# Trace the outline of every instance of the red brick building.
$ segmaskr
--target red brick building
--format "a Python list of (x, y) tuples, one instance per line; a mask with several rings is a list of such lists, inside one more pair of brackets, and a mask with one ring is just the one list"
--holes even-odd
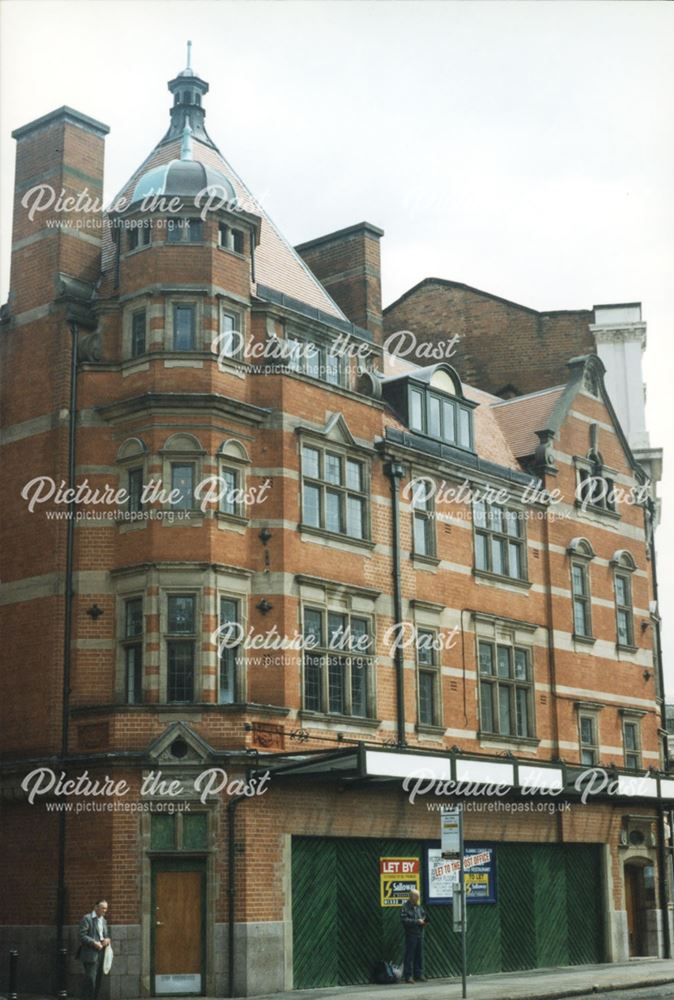
[[(401, 957), (396, 887), (383, 876), (382, 859), (412, 859), (434, 918), (428, 934), (428, 975), (457, 974), (459, 953), (438, 860), (439, 804), (457, 797), (413, 788), (416, 780), (469, 783), (464, 832), (474, 863), (468, 919), (469, 968), (472, 972), (617, 959), (669, 951), (670, 811), (674, 784), (661, 770), (658, 616), (653, 592), (650, 505), (638, 501), (645, 478), (615, 417), (597, 356), (569, 357), (563, 384), (506, 401), (487, 378), (465, 379), (460, 365), (412, 366), (382, 352), (378, 230), (367, 223), (293, 251), (204, 129), (206, 84), (189, 67), (168, 84), (173, 97), (169, 129), (105, 214), (100, 206), (106, 126), (66, 107), (18, 129), (10, 298), (2, 312), (3, 583), (1, 947), (19, 947), (22, 990), (44, 991), (56, 983), (58, 949), (67, 948), (69, 989), (76, 988), (76, 924), (98, 898), (107, 898), (116, 956), (108, 986), (111, 998), (180, 993), (250, 995), (284, 988), (367, 981), (374, 961)], [(611, 781), (583, 804), (577, 775), (595, 765)]]

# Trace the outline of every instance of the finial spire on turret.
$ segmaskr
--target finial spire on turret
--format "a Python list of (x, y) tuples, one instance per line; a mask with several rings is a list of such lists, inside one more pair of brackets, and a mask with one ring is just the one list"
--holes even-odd
[(190, 141), (190, 157), (191, 159), (192, 141), (197, 141), (216, 148), (206, 131), (204, 123), (205, 111), (202, 101), (209, 89), (208, 83), (199, 77), (192, 65), (192, 41), (187, 40), (187, 67), (182, 70), (167, 85), (173, 97), (173, 105), (170, 112), (171, 124), (161, 143), (175, 140), (183, 141), (187, 118), (189, 115)]
[(181, 160), (193, 160), (192, 129), (190, 125), (189, 116), (187, 116), (185, 120), (185, 124), (183, 129), (181, 150), (180, 157)]

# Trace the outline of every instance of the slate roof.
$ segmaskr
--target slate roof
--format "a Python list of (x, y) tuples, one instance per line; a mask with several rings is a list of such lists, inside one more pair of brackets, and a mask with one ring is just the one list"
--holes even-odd
[(547, 428), (552, 411), (565, 390), (566, 386), (557, 386), (505, 401), (499, 400), (492, 404), (492, 411), (500, 428), (514, 455), (519, 459), (532, 455), (539, 441), (535, 431)]
[[(223, 173), (233, 185), (240, 205), (245, 210), (260, 216), (262, 220), (260, 244), (255, 251), (256, 280), (260, 285), (269, 287), (332, 316), (344, 320), (348, 319), (276, 226), (245, 184), (229, 163), (217, 150), (206, 145), (195, 138), (193, 142), (193, 158), (205, 166)], [(137, 182), (143, 174), (154, 167), (180, 158), (181, 140), (176, 140), (158, 145), (132, 175), (114, 200), (113, 205), (121, 196), (130, 199)], [(104, 236), (103, 257), (103, 270), (108, 271), (114, 263), (114, 247), (109, 228)]]

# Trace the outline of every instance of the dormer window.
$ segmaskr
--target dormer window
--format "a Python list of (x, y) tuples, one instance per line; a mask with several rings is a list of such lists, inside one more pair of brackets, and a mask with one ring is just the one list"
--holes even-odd
[[(435, 371), (428, 375), (428, 370), (423, 371), (429, 382), (425, 385), (419, 383), (414, 375), (409, 377), (407, 399), (408, 425), (412, 430), (448, 444), (469, 450), (473, 450), (472, 413), (472, 405), (463, 398), (460, 379), (448, 366), (437, 366)], [(421, 372), (418, 377), (420, 382), (422, 377)]]
[(422, 391), (412, 388), (410, 392), (410, 425), (412, 429), (441, 441), (467, 449), (472, 449), (472, 420), (470, 410), (462, 406), (456, 401), (435, 393), (430, 390)]

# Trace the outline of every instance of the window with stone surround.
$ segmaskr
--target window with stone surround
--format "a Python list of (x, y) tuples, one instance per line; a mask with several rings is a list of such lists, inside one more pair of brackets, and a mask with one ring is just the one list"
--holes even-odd
[(301, 460), (302, 482), (302, 526), (312, 528), (358, 540), (365, 540), (369, 534), (369, 517), (365, 462), (348, 454), (345, 450), (306, 442), (302, 447)]
[(219, 635), (218, 640), (219, 658), (218, 699), (219, 704), (233, 704), (240, 700), (239, 693), (241, 686), (240, 672), (241, 668), (241, 608), (239, 599), (221, 595), (219, 601)]
[(580, 764), (589, 767), (595, 766), (598, 762), (599, 756), (599, 746), (597, 716), (586, 713), (579, 713), (579, 731), (580, 753)]
[(198, 511), (200, 501), (194, 494), (203, 477), (203, 465), (205, 453), (198, 439), (192, 435), (179, 433), (171, 436), (165, 443), (161, 451), (163, 470), (162, 484), (165, 492), (173, 494), (170, 502), (166, 503), (166, 508), (175, 511)]
[(435, 632), (428, 629), (417, 629), (416, 655), (417, 659), (418, 711), (419, 725), (424, 726), (439, 726), (441, 721), (441, 680), (437, 636)]
[(478, 572), (520, 580), (527, 580), (526, 537), (525, 521), (523, 512), (494, 503), (478, 501), (473, 506), (473, 513), (475, 544), (475, 568)]
[(131, 319), (131, 357), (135, 358), (146, 354), (146, 340), (147, 314), (145, 308), (133, 311)]
[(567, 549), (570, 559), (571, 590), (573, 635), (575, 639), (584, 640), (593, 640), (591, 606), (590, 563), (594, 556), (594, 552), (588, 540), (584, 538), (574, 538)]
[(614, 585), (617, 643), (618, 647), (631, 651), (635, 650), (634, 635), (634, 618), (632, 588), (632, 575), (637, 567), (629, 551), (624, 550), (616, 552), (611, 562), (614, 572)]
[(142, 595), (124, 599), (124, 632), (122, 641), (125, 670), (125, 692), (127, 704), (140, 704), (143, 700), (143, 659), (144, 625), (143, 598)]
[(117, 461), (122, 467), (120, 478), (120, 487), (127, 490), (128, 498), (126, 504), (126, 510), (131, 513), (140, 513), (143, 509), (142, 496), (146, 480), (147, 449), (145, 444), (140, 438), (129, 438), (123, 443), (118, 452)]
[(301, 373), (336, 386), (349, 387), (349, 365), (342, 349), (332, 350), (329, 342), (314, 340), (307, 334), (289, 332), (285, 339), (285, 365), (288, 370)]
[(480, 639), (478, 643), (479, 676), (480, 680), (480, 727), (481, 733), (526, 738), (532, 738), (535, 734), (533, 711), (532, 649), (508, 642)]
[(168, 703), (192, 703), (195, 699), (195, 664), (197, 640), (197, 595), (193, 593), (167, 594), (167, 606), (165, 639), (167, 668), (166, 691), (166, 699)]
[(369, 617), (357, 613), (320, 607), (304, 606), (302, 610), (304, 643), (303, 660), (303, 706), (307, 711), (367, 718), (373, 716), (373, 622)]
[(417, 556), (434, 558), (436, 554), (436, 539), (434, 509), (432, 498), (434, 491), (434, 485), (431, 480), (419, 478), (414, 481), (411, 496), (413, 539), (413, 553)]
[(231, 226), (226, 223), (220, 223), (218, 229), (218, 244), (220, 248), (226, 249), (242, 255), (245, 253), (245, 235), (243, 231)]
[(641, 745), (640, 718), (624, 711), (622, 724), (623, 734), (624, 762), (626, 769), (633, 770), (640, 770), (642, 766), (641, 749)]

